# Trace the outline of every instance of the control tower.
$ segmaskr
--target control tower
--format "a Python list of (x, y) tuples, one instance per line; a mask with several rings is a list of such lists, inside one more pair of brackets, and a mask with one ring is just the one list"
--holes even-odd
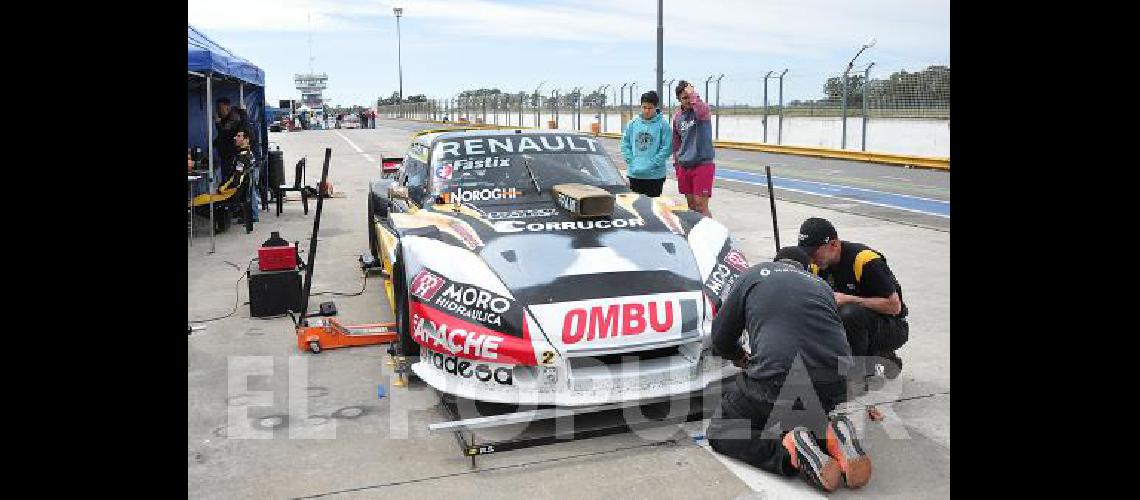
[(315, 110), (322, 109), (324, 105), (322, 93), (327, 87), (327, 74), (323, 73), (311, 73), (307, 74), (295, 74), (295, 88), (301, 92), (301, 102), (310, 108)]

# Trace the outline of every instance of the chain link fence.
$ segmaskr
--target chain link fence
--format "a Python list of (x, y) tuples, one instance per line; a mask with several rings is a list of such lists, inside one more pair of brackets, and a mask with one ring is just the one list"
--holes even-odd
[[(819, 74), (799, 73), (783, 69), (757, 74), (717, 74), (689, 80), (712, 109), (714, 139), (944, 157), (949, 157), (950, 69), (946, 66), (931, 66), (919, 71), (900, 70), (877, 76), (873, 63), (844, 73)], [(504, 92), (498, 89), (474, 89), (450, 96), (400, 104), (378, 103), (378, 112), (384, 117), (441, 121), (618, 133), (640, 109), (639, 96), (651, 87), (647, 84), (631, 82), (590, 86), (576, 86)], [(679, 79), (666, 80), (660, 108), (670, 118), (679, 106), (672, 90)]]

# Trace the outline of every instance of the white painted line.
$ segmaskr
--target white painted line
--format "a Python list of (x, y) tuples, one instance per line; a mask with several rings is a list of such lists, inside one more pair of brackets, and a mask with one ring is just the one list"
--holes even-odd
[[(782, 190), (823, 197), (854, 202), (860, 204), (877, 206), (881, 207), (918, 213), (923, 214), (936, 216), (949, 219), (949, 215), (902, 207), (843, 197), (816, 192), (784, 187), (778, 187), (774, 186), (774, 190)], [(734, 179), (719, 178), (718, 180), (730, 182), (737, 182), (760, 186), (766, 186), (766, 183), (753, 182)], [(938, 200), (928, 200), (931, 201), (940, 201)], [(773, 175), (773, 179), (777, 178)], [(798, 178), (794, 180), (800, 181)]]
[[(820, 185), (823, 186), (831, 186), (878, 194), (885, 194), (893, 196), (897, 196), (939, 203), (949, 204), (949, 201), (921, 197), (890, 192), (879, 191), (838, 184), (813, 181), (790, 177), (779, 177), (773, 174), (773, 180), (781, 178), (794, 181)], [(729, 171), (754, 175), (764, 175), (763, 173), (752, 171), (746, 171), (730, 169), (723, 169)]]
[[(345, 136), (335, 129), (334, 132), (349, 144), (356, 152), (360, 153), (368, 160), (373, 163), (376, 163), (376, 160), (366, 153), (360, 148)], [(382, 168), (379, 164), (376, 168)]]
[[(823, 500), (827, 498), (815, 490), (809, 484), (795, 476), (789, 477), (783, 477), (767, 472), (736, 459), (725, 456), (713, 450), (706, 440), (701, 440), (696, 444), (710, 454), (754, 492), (760, 494), (760, 498), (773, 499), (814, 499)], [(704, 434), (704, 421), (687, 423), (684, 428), (691, 433), (696, 432)], [(699, 424), (694, 427), (693, 423)]]

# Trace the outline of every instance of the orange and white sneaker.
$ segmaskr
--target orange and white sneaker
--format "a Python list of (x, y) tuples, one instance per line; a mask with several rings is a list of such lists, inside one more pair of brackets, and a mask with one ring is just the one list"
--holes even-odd
[(848, 487), (857, 488), (864, 486), (869, 481), (872, 471), (872, 463), (870, 458), (863, 450), (856, 435), (854, 425), (845, 415), (839, 415), (829, 422), (826, 432), (826, 445), (829, 455), (835, 459), (843, 473)]
[(807, 482), (827, 492), (832, 492), (840, 486), (842, 479), (842, 471), (837, 461), (822, 451), (819, 447), (813, 435), (807, 428), (801, 426), (793, 429), (784, 436), (782, 443), (785, 448), (790, 453), (792, 464)]

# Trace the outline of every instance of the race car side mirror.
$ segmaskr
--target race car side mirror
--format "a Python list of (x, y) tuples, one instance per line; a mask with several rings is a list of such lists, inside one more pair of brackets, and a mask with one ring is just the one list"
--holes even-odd
[(392, 186), (389, 190), (389, 198), (392, 200), (403, 200), (407, 201), (409, 198), (409, 192), (407, 186)]

